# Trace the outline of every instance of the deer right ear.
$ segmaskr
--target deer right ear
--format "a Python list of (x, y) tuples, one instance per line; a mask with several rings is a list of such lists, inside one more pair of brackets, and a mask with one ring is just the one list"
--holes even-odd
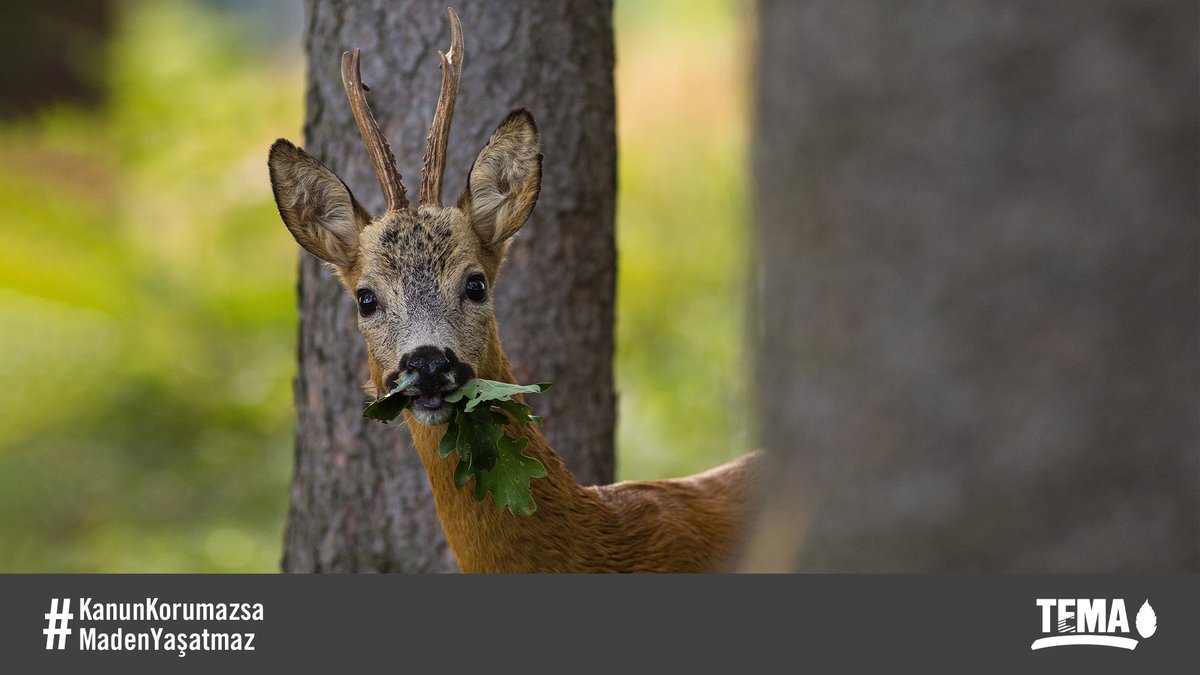
[(512, 111), (499, 126), (472, 166), (467, 185), (457, 205), (468, 217), (474, 230), (484, 245), (493, 248), (501, 245), (514, 235), (527, 220), (535, 205), (540, 191), (542, 162), (540, 136), (531, 114), (526, 109)]
[(352, 266), (357, 254), (359, 233), (371, 220), (370, 215), (354, 198), (347, 186), (332, 172), (301, 149), (285, 139), (279, 139), (270, 148), (268, 165), (275, 199), (282, 220), (297, 242), (312, 255), (343, 270)]

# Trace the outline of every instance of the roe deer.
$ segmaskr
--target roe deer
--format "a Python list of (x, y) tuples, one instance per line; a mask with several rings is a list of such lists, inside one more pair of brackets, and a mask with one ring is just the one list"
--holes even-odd
[(542, 162), (539, 133), (529, 111), (511, 111), (476, 158), (457, 206), (441, 206), (441, 190), (446, 148), (464, 54), (460, 22), (450, 9), (452, 49), (441, 57), (443, 82), (424, 157), (418, 207), (410, 206), (391, 151), (366, 102), (359, 67), (359, 50), (342, 56), (343, 84), (387, 202), (387, 212), (373, 220), (336, 175), (289, 141), (278, 139), (269, 152), (269, 168), (275, 198), (283, 222), (302, 248), (328, 264), (357, 303), (359, 328), (366, 342), (371, 378), (368, 388), (378, 397), (389, 391), (404, 371), (419, 374), (405, 417), (432, 488), (439, 520), (463, 572), (697, 572), (722, 570), (733, 564), (758, 471), (757, 452), (695, 476), (667, 480), (626, 482), (596, 487), (579, 485), (533, 424), (519, 430), (531, 439), (525, 453), (545, 465), (547, 476), (530, 481), (538, 509), (529, 517), (499, 510), (489, 497), (477, 502), (472, 489), (454, 486), (452, 459), (439, 457), (438, 447), (453, 408), (443, 398), (473, 376), (513, 383), (514, 379), (500, 342), (490, 294), (509, 243), (531, 213), (539, 194)]

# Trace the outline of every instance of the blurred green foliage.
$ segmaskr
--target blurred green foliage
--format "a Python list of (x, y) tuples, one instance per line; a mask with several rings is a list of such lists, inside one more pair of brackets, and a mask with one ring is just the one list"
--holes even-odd
[(233, 22), (185, 3), (124, 4), (109, 52), (109, 102), (100, 110), (48, 109), (36, 119), (0, 128), (0, 395), (0, 569), (34, 571), (269, 571), (277, 568), (290, 469), (295, 321), (294, 283), (296, 250), (280, 232), (265, 178), (263, 153), (275, 136), (297, 134), (301, 121), (302, 62), (255, 51)]
[(749, 249), (746, 161), (747, 118), (745, 4), (730, 0), (630, 2), (616, 4), (618, 155), (618, 306), (617, 311), (618, 479), (666, 478), (700, 471), (748, 451), (751, 408), (747, 383), (752, 364), (744, 353)]
[[(296, 260), (298, 252), (275, 214), (265, 169), (265, 149), (278, 136), (300, 137), (304, 69), (297, 35), (281, 47), (255, 38), (255, 26), (205, 4), (122, 3), (107, 66), (108, 102), (100, 109), (47, 108), (36, 119), (0, 124), (0, 552), (0, 571), (201, 572), (277, 570), (292, 459)], [(742, 355), (747, 244), (743, 149), (746, 141), (737, 9), (729, 0), (617, 4), (618, 100), (620, 139), (618, 382), (621, 398), (618, 465), (621, 479), (661, 477), (701, 470), (747, 450), (746, 358)]]

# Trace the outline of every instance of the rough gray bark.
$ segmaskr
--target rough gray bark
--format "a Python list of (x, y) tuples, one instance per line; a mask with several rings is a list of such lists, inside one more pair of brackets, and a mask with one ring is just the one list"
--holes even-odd
[(751, 568), (866, 571), (1144, 571), (1200, 569), (1200, 496), (1198, 492), (1200, 360), (1196, 2), (1057, 2), (993, 0), (947, 3), (765, 0), (759, 3), (758, 106), (754, 152), (763, 297), (759, 372), (762, 442), (781, 464)]
[[(613, 347), (615, 148), (611, 1), (566, 4), (554, 0), (495, 2), (460, 0), (453, 4), (463, 23), (466, 55), (448, 154), (444, 202), (454, 203), (473, 159), (510, 108), (527, 107), (538, 121), (544, 144), (544, 175), (538, 207), (513, 245), (495, 297), (502, 338), (519, 382), (554, 381), (554, 388), (537, 399), (537, 412), (546, 416), (546, 434), (580, 482), (600, 483), (612, 481), (614, 408), (611, 360)], [(315, 259), (304, 254), (300, 267), (300, 326), (296, 461), (283, 564), (285, 571), (447, 571), (455, 569), (435, 515), (425, 473), (402, 425), (385, 426), (361, 418), (367, 361), (350, 299)], [(416, 197), (421, 159), (440, 84), (437, 52), (450, 46), (445, 0), (361, 0), (352, 2), (310, 2), (306, 44), (309, 67), (305, 148), (342, 177), (366, 207), (378, 213), (383, 200), (342, 90), (338, 62), (343, 51), (361, 47), (363, 77), (374, 114), (390, 140), (412, 199)]]

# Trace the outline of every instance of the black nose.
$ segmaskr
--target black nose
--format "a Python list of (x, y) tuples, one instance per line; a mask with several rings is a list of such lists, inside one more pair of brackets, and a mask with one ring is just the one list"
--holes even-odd
[(414, 386), (423, 395), (439, 397), (451, 388), (460, 386), (475, 377), (473, 368), (468, 364), (461, 361), (451, 349), (443, 349), (431, 346), (422, 346), (403, 356), (399, 363), (399, 370), (389, 374), (385, 379), (385, 391), (393, 390), (403, 373), (414, 373), (417, 377)]
[(450, 372), (458, 362), (452, 350), (444, 350), (431, 346), (422, 346), (407, 355), (401, 362), (401, 370), (410, 370), (422, 376), (434, 376)]

